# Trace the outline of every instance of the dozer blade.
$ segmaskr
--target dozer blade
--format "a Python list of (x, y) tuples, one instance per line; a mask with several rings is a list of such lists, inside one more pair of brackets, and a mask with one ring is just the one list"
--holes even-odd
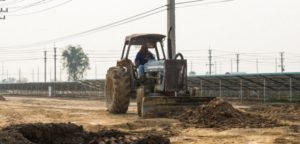
[(206, 104), (211, 101), (215, 97), (193, 97), (185, 96), (177, 97), (157, 96), (148, 96), (150, 97), (145, 97), (143, 98), (142, 107), (142, 118), (147, 118), (168, 117), (173, 115), (182, 113), (185, 108), (187, 108), (196, 107), (201, 105)]

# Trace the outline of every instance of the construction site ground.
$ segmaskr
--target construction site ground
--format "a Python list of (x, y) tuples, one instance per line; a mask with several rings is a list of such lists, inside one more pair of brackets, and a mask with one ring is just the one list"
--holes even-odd
[(260, 115), (269, 119), (279, 121), (281, 125), (265, 128), (254, 128), (246, 127), (242, 128), (220, 127), (214, 127), (210, 128), (187, 125), (182, 121), (170, 118), (164, 118), (142, 119), (137, 116), (136, 104), (132, 100), (127, 114), (117, 115), (109, 114), (106, 110), (105, 105), (105, 101), (97, 98), (61, 98), (45, 97), (11, 96), (4, 96), (4, 99), (0, 100), (0, 128), (6, 128), (13, 125), (22, 124), (47, 123), (72, 123), (78, 125), (82, 125), (85, 131), (96, 132), (105, 129), (113, 129), (137, 135), (144, 135), (153, 134), (168, 137), (172, 143), (210, 144), (221, 143), (234, 143), (239, 144), (243, 143), (250, 144), (283, 143), (300, 144), (300, 104), (262, 104), (261, 102), (251, 103), (230, 102), (234, 108), (246, 113)]

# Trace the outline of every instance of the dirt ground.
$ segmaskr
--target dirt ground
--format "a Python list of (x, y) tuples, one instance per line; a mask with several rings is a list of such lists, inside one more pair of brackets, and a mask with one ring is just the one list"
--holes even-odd
[(146, 119), (142, 119), (137, 116), (136, 106), (134, 102), (131, 103), (128, 113), (123, 115), (113, 115), (108, 113), (105, 109), (105, 103), (99, 99), (72, 99), (31, 97), (11, 96), (3, 96), (7, 101), (0, 101), (0, 128), (5, 128), (12, 125), (38, 123), (66, 123), (70, 122), (78, 125), (82, 125), (85, 131), (94, 132), (105, 129), (114, 129), (138, 135), (154, 134), (169, 137), (172, 143), (210, 144), (219, 143), (227, 144), (228, 143), (238, 144), (243, 143), (250, 144), (283, 143), (300, 144), (300, 105), (272, 104), (263, 105), (262, 103), (257, 104), (244, 104), (234, 103), (234, 107), (241, 111), (266, 117), (280, 121), (284, 126), (265, 128), (228, 128), (224, 129), (220, 128), (202, 128), (184, 125), (179, 120), (166, 118)]

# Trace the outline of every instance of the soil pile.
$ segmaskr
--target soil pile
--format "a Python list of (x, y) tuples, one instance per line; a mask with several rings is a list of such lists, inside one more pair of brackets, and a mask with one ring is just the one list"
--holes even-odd
[(23, 137), (23, 135), (17, 132), (11, 131), (12, 132), (4, 131), (0, 131), (0, 144), (35, 144), (33, 143), (27, 139)]
[(254, 115), (242, 112), (236, 109), (230, 104), (221, 99), (214, 99), (206, 105), (203, 105), (194, 109), (187, 110), (187, 112), (177, 117), (182, 122), (195, 125), (196, 127), (215, 128), (264, 128), (269, 127), (282, 126), (275, 120), (271, 120), (263, 117), (259, 115)]
[(101, 130), (97, 133), (87, 132), (83, 130), (82, 126), (78, 126), (74, 124), (68, 123), (62, 123), (56, 124), (52, 123), (46, 124), (36, 123), (38, 124), (29, 124), (13, 125), (5, 128), (0, 131), (0, 144), (119, 144), (117, 143), (130, 144), (132, 143), (137, 144), (156, 144), (158, 143), (165, 144), (171, 143), (169, 139), (164, 137), (151, 135), (152, 136), (139, 136), (115, 130)]

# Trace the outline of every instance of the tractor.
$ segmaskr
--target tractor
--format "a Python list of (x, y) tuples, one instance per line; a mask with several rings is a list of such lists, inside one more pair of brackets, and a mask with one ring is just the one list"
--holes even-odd
[[(160, 34), (134, 34), (126, 37), (120, 60), (117, 62), (116, 66), (109, 68), (106, 75), (105, 89), (106, 107), (109, 112), (115, 114), (123, 114), (127, 112), (131, 98), (136, 98), (138, 115), (142, 117), (162, 117), (169, 113), (185, 106), (193, 106), (205, 103), (213, 99), (209, 97), (196, 97), (190, 94), (187, 85), (187, 61), (180, 52), (171, 58), (172, 48), (168, 47), (168, 53), (165, 52), (164, 47), (164, 41), (167, 36)], [(134, 46), (136, 47), (145, 45), (155, 53), (155, 60), (147, 62), (144, 66), (144, 77), (138, 77), (137, 68), (129, 57), (129, 53)]]

